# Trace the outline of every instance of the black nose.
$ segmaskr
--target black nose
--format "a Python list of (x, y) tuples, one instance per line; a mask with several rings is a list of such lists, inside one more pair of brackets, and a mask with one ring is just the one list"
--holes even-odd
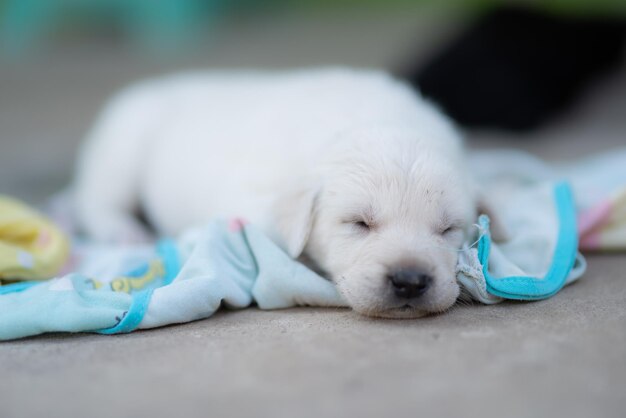
[(419, 270), (413, 269), (407, 269), (405, 268), (394, 271), (388, 276), (393, 286), (394, 292), (398, 297), (409, 299), (417, 297), (425, 293), (428, 289), (433, 281), (432, 276)]

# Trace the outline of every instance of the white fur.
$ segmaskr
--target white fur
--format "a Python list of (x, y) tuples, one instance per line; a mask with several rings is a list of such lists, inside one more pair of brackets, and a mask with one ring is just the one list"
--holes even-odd
[[(346, 299), (359, 312), (376, 316), (412, 317), (449, 308), (455, 301), (459, 290), (454, 278), (456, 251), (475, 213), (474, 193), (463, 167), (459, 137), (447, 119), (410, 88), (382, 72), (339, 69), (324, 69), (280, 73), (244, 72), (184, 74), (141, 83), (126, 90), (111, 101), (87, 141), (80, 157), (75, 189), (78, 214), (85, 231), (96, 239), (107, 241), (143, 240), (147, 234), (132, 216), (133, 210), (141, 206), (159, 233), (173, 235), (190, 226), (218, 217), (242, 217), (260, 226), (295, 258), (303, 253), (319, 269), (333, 279)], [(436, 282), (422, 298), (408, 304), (393, 297), (387, 278), (389, 269), (402, 265), (417, 265), (433, 274)], [(368, 232), (354, 223), (364, 219), (372, 226)], [(451, 222), (460, 227), (442, 234)]]

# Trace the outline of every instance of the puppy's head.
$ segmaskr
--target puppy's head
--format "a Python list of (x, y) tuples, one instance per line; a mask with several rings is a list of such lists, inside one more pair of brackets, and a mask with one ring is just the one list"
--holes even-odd
[(360, 313), (372, 316), (396, 318), (410, 318), (447, 310), (460, 295), (455, 273), (458, 250), (476, 214), (476, 199), (460, 160), (459, 146), (454, 140), (434, 145), (409, 134), (381, 132), (355, 135), (343, 139), (329, 152), (329, 156), (312, 180), (306, 181), (280, 202), (277, 221), (287, 249), (294, 258), (302, 253), (331, 278), (350, 306)]

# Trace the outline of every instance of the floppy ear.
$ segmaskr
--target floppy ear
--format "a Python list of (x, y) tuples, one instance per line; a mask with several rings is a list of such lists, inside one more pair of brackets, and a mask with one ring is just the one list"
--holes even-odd
[(278, 237), (287, 253), (294, 259), (301, 255), (305, 247), (310, 235), (314, 218), (314, 214), (319, 188), (311, 185), (295, 188), (284, 194), (275, 202), (274, 213)]
[(490, 220), (490, 227), (491, 235), (494, 241), (499, 242), (507, 241), (510, 237), (507, 229), (502, 219), (499, 215), (497, 210), (488, 198), (488, 197), (478, 190), (476, 199), (477, 205), (477, 211), (479, 215), (484, 214), (488, 216)]

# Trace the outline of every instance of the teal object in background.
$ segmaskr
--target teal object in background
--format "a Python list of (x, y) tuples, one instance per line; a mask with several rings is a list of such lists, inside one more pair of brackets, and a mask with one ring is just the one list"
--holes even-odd
[[(185, 50), (208, 38), (204, 35), (214, 27), (216, 20), (227, 15), (244, 15), (248, 14), (293, 12), (301, 14), (324, 12), (329, 14), (351, 11), (410, 13), (419, 13), (420, 8), (436, 9), (453, 14), (461, 13), (469, 16), (500, 6), (505, 2), (497, 0), (302, 0), (295, 2), (283, 0), (58, 0), (0, 0), (0, 52), (18, 55), (32, 50), (59, 34), (69, 34), (81, 39), (103, 31), (118, 33), (143, 49), (155, 53)], [(626, 3), (622, 0), (548, 0), (541, 2), (533, 2), (527, 7), (555, 14), (615, 16), (626, 16)]]
[(221, 10), (222, 0), (55, 0), (6, 0), (0, 10), (0, 40), (4, 51), (10, 54), (20, 54), (37, 47), (55, 34), (66, 32), (89, 32), (105, 29), (118, 31), (143, 48), (156, 52), (180, 47), (192, 42), (201, 30), (206, 30)]

